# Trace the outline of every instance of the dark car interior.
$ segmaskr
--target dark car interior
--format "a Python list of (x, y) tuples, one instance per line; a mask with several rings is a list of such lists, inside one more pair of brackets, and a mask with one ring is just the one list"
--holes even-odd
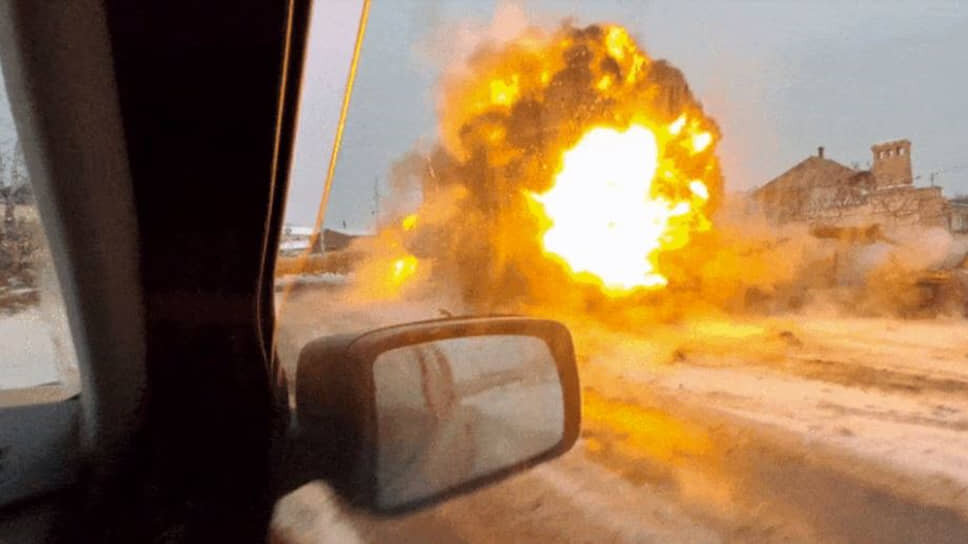
[(32, 520), (38, 508), (56, 506), (56, 527), (62, 540), (143, 542), (160, 541), (264, 541), (274, 499), (271, 475), (272, 437), (286, 427), (274, 388), (272, 271), (285, 190), (295, 104), (308, 2), (83, 2), (4, 2), (0, 16), (0, 49), (9, 81), (19, 129), (27, 141), (26, 158), (34, 177), (72, 327), (82, 327), (87, 343), (79, 354), (84, 395), (80, 396), (81, 441), (93, 462), (84, 463), (75, 486), (55, 497), (45, 496), (18, 506)]
[[(11, 422), (0, 443), (0, 542), (266, 542), (276, 499), (306, 482), (327, 477), (349, 501), (376, 512), (387, 495), (377, 473), (399, 472), (397, 465), (380, 465), (384, 449), (398, 446), (379, 438), (377, 421), (399, 421), (377, 411), (376, 370), (384, 353), (421, 354), (449, 342), (469, 338), (488, 349), (487, 338), (530, 338), (543, 352), (551, 402), (537, 404), (557, 422), (543, 444), (519, 444), (521, 456), (457, 475), (434, 489), (425, 485), (384, 504), (387, 515), (424, 507), (493, 482), (569, 450), (579, 434), (579, 387), (570, 332), (559, 323), (522, 317), (452, 318), (389, 327), (355, 337), (321, 338), (302, 351), (294, 399), (275, 347), (274, 271), (287, 191), (311, 1), (141, 2), (86, 0), (64, 3), (11, 0), (0, 4), (0, 54), (6, 86), (64, 301), (80, 371), (80, 394), (42, 387), (0, 395), (0, 422)], [(463, 407), (465, 431), (476, 421), (488, 421), (488, 436), (504, 436), (512, 418)], [(522, 378), (508, 370), (480, 375), (468, 391), (481, 392)], [(390, 385), (405, 402), (412, 392), (392, 381)], [(289, 413), (298, 404), (302, 419)]]

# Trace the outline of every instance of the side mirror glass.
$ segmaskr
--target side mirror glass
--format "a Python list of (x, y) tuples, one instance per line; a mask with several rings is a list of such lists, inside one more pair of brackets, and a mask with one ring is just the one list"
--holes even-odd
[(567, 451), (578, 437), (579, 417), (578, 383), (570, 334), (563, 325), (552, 321), (514, 317), (449, 319), (398, 326), (355, 336), (339, 336), (314, 341), (301, 352), (297, 382), (297, 415), (300, 433), (312, 438), (305, 447), (325, 442), (323, 434), (331, 434), (336, 444), (324, 461), (332, 464), (326, 475), (348, 499), (378, 512), (398, 512), (429, 504), (499, 479)]
[(373, 365), (377, 424), (377, 506), (385, 509), (420, 500), (468, 481), (517, 465), (555, 447), (565, 437), (564, 406), (561, 385), (554, 357), (545, 342), (538, 337), (519, 335), (486, 335), (438, 340), (392, 349), (379, 355)]

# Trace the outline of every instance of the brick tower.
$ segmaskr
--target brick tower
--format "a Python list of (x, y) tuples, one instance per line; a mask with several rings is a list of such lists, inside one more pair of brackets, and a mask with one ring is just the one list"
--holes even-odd
[(874, 176), (878, 188), (883, 187), (901, 185), (909, 185), (913, 184), (911, 161), (910, 157), (911, 143), (907, 140), (899, 140), (872, 145), (871, 149), (873, 154), (873, 165), (871, 171)]

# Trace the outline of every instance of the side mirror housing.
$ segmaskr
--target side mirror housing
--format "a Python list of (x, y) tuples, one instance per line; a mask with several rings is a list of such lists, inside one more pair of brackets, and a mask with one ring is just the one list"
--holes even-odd
[(384, 328), (357, 335), (342, 335), (318, 339), (305, 346), (299, 357), (296, 385), (296, 418), (299, 446), (308, 455), (318, 454), (321, 465), (317, 476), (325, 478), (351, 503), (379, 513), (403, 513), (486, 485), (566, 452), (577, 440), (580, 424), (580, 391), (571, 336), (566, 327), (555, 321), (520, 317), (448, 318)]

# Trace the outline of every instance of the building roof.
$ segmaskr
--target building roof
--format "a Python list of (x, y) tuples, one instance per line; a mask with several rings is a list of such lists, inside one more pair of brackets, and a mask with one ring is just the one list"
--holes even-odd
[(836, 185), (849, 178), (862, 172), (848, 167), (832, 160), (815, 156), (810, 156), (764, 185), (756, 192), (793, 189), (804, 189)]
[(290, 225), (284, 225), (284, 234), (291, 236), (310, 236), (313, 231), (313, 227)]

